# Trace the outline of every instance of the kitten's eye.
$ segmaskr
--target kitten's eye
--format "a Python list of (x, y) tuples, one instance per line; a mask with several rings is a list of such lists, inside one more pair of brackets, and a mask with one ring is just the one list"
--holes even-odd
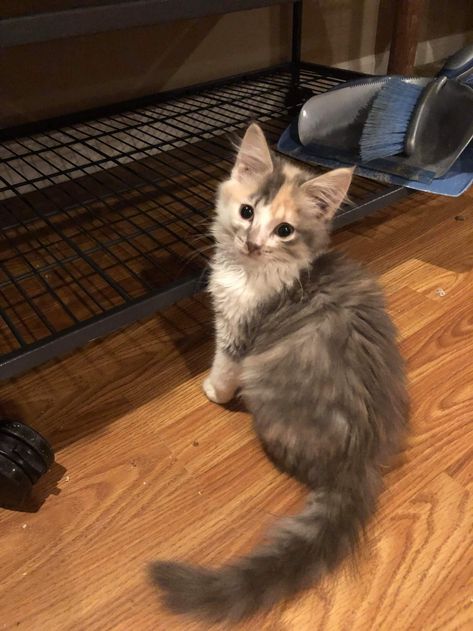
[(294, 230), (293, 226), (287, 223), (281, 223), (275, 230), (276, 234), (281, 238), (286, 238), (293, 234)]
[(240, 207), (240, 214), (242, 218), (246, 220), (250, 220), (254, 217), (254, 212), (253, 207), (247, 204), (242, 204)]

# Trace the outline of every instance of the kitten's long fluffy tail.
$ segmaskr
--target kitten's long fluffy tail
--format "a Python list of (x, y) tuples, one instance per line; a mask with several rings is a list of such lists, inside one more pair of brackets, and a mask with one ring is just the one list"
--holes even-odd
[(353, 480), (336, 488), (312, 492), (302, 513), (279, 522), (269, 542), (263, 545), (250, 555), (241, 559), (230, 565), (214, 570), (171, 562), (158, 562), (152, 565), (152, 577), (164, 592), (166, 605), (176, 613), (194, 614), (212, 621), (226, 621), (234, 622), (250, 616), (308, 587), (324, 573), (336, 566), (355, 546), (364, 525), (374, 511), (380, 484), (380, 477), (372, 472), (368, 479), (365, 472), (364, 479)]

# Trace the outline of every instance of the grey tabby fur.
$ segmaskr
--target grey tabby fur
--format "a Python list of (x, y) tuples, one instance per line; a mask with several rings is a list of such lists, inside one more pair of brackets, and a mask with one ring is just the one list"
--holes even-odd
[[(352, 173), (345, 168), (317, 177), (271, 155), (260, 128), (252, 124), (243, 139), (231, 177), (220, 186), (214, 230), (217, 245), (210, 285), (216, 314), (217, 346), (214, 365), (204, 388), (209, 398), (220, 403), (231, 399), (237, 388), (254, 419), (254, 428), (267, 455), (281, 471), (287, 472), (311, 490), (303, 513), (281, 521), (267, 541), (248, 556), (215, 570), (168, 562), (155, 562), (151, 575), (164, 592), (166, 603), (174, 612), (195, 614), (213, 621), (238, 621), (310, 586), (354, 550), (365, 525), (374, 512), (382, 485), (381, 469), (400, 448), (409, 415), (403, 364), (396, 343), (396, 332), (385, 310), (381, 288), (360, 266), (327, 249), (330, 221), (347, 191)], [(282, 220), (296, 227), (289, 239), (275, 238), (275, 230)], [(254, 207), (253, 220), (243, 220), (239, 215), (241, 203)]]

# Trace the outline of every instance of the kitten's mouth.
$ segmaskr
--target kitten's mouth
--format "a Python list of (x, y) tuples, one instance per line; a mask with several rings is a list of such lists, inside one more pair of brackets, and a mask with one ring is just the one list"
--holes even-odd
[(255, 259), (262, 258), (260, 257), (264, 254), (263, 253), (262, 251), (253, 251), (245, 250), (245, 255), (250, 258)]
[(246, 260), (251, 259), (256, 260), (260, 255), (260, 253), (250, 251), (245, 243), (238, 240), (235, 240), (234, 246), (236, 251), (239, 256)]
[(247, 249), (249, 248), (244, 247), (239, 249), (239, 252), (245, 259), (255, 261), (261, 260), (264, 256), (265, 252), (261, 250), (257, 251), (251, 251)]

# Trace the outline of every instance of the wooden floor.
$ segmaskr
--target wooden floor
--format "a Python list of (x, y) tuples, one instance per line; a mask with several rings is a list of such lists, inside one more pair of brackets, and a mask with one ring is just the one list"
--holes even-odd
[[(26, 421), (48, 436), (56, 450), (57, 464), (35, 491), (40, 510), (30, 513), (0, 512), (0, 628), (39, 631), (169, 631), (204, 630), (210, 627), (165, 614), (145, 572), (148, 561), (169, 557), (216, 565), (250, 549), (277, 517), (300, 509), (305, 492), (294, 482), (277, 473), (262, 454), (253, 435), (248, 415), (239, 409), (222, 409), (206, 401), (199, 388), (212, 355), (211, 315), (202, 296), (0, 387), (0, 412)], [(239, 628), (249, 630), (302, 631), (473, 630), (473, 480), (473, 193), (453, 201), (417, 193), (384, 213), (336, 234), (336, 245), (379, 273), (402, 337), (402, 349), (409, 367), (413, 405), (412, 434), (403, 460), (385, 476), (387, 485), (377, 516), (368, 531), (369, 547), (364, 550), (355, 569), (350, 563), (298, 600)]]

